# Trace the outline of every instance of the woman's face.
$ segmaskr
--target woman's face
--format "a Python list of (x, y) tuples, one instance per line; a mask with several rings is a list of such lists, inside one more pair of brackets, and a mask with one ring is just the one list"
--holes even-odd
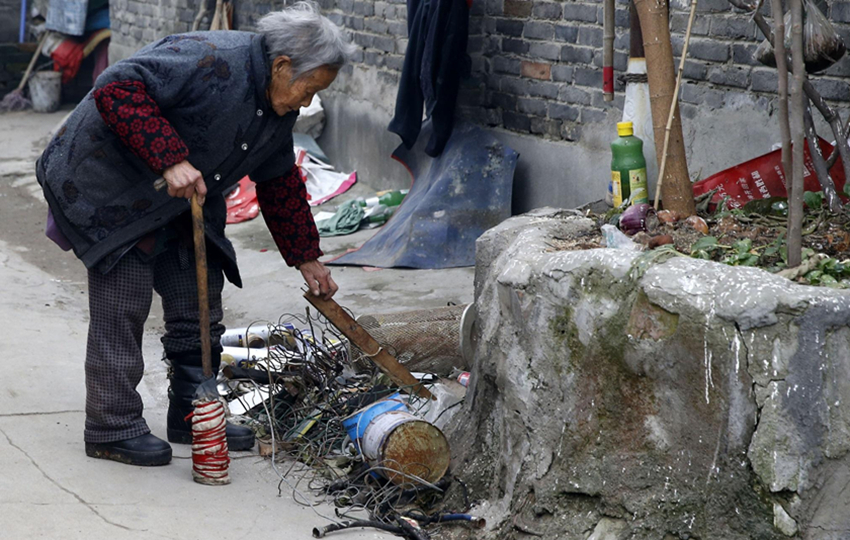
[(273, 63), (271, 81), (268, 88), (268, 97), (274, 111), (281, 116), (297, 110), (310, 104), (315, 93), (328, 88), (335, 78), (338, 72), (336, 68), (324, 66), (299, 76), (296, 80), (292, 81), (292, 69), (290, 57), (285, 56), (278, 56)]

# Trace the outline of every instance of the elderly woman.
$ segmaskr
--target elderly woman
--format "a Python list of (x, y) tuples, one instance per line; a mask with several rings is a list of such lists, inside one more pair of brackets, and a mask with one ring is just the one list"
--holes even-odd
[[(338, 288), (320, 261), (319, 239), (293, 155), (292, 130), (300, 107), (308, 105), (315, 94), (329, 86), (352, 51), (340, 29), (320, 14), (314, 4), (303, 2), (261, 18), (257, 33), (222, 31), (169, 36), (107, 69), (47, 147), (37, 165), (37, 175), (50, 208), (48, 236), (72, 249), (88, 269), (90, 318), (85, 368), (87, 393), (85, 432), (86, 454), (136, 465), (161, 465), (171, 461), (171, 445), (152, 435), (143, 417), (143, 403), (135, 388), (143, 377), (142, 337), (154, 290), (162, 297), (165, 326), (163, 347), (171, 368), (166, 436), (171, 443), (190, 444), (193, 437), (185, 416), (192, 411), (191, 399), (198, 384), (203, 381), (196, 282), (188, 199), (196, 192), (205, 203), (213, 366), (216, 373), (220, 362), (220, 337), (223, 333), (221, 295), (224, 278), (241, 287), (234, 249), (224, 235), (226, 209), (223, 194), (246, 174), (256, 182), (259, 203), (267, 225), (286, 263), (299, 269), (313, 294), (330, 298)], [(228, 425), (227, 438), (231, 450), (246, 450), (255, 444), (251, 429)], [(167, 182), (167, 191), (154, 188), (160, 177)]]

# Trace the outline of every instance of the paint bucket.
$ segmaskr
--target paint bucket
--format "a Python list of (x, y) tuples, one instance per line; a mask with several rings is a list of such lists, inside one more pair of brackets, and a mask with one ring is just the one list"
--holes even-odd
[(361, 442), (363, 455), (378, 472), (396, 484), (417, 484), (417, 478), (433, 484), (441, 479), (447, 471), (450, 463), (450, 448), (445, 435), (435, 426), (404, 411), (389, 411), (373, 419), (366, 429)]
[(357, 411), (343, 420), (342, 424), (349, 437), (355, 444), (360, 445), (359, 441), (363, 436), (368, 426), (375, 418), (384, 413), (391, 411), (407, 411), (406, 399), (398, 392), (387, 397)]
[(34, 111), (47, 113), (56, 111), (59, 108), (61, 99), (61, 79), (62, 73), (57, 71), (42, 71), (33, 73), (28, 83), (30, 98), (32, 102)]

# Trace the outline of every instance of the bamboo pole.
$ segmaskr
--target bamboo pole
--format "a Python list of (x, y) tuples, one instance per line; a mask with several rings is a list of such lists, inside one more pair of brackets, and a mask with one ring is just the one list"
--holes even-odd
[(791, 87), (789, 103), (790, 115), (790, 124), (792, 139), (792, 169), (791, 190), (789, 194), (789, 205), (787, 251), (787, 262), (789, 269), (798, 266), (802, 263), (801, 247), (802, 233), (804, 156), (804, 142), (805, 138), (804, 117), (804, 94), (803, 85), (805, 78), (805, 69), (803, 57), (802, 0), (790, 0), (791, 22), (793, 83)]
[[(635, 0), (635, 6), (637, 10), (643, 34), (646, 57), (656, 154), (659, 164), (661, 161), (665, 135), (665, 120), (671, 107), (677, 107), (677, 99), (673, 92), (676, 78), (673, 63), (672, 45), (669, 30), (668, 9), (665, 2), (656, 0)], [(676, 212), (683, 216), (693, 215), (696, 211), (690, 178), (688, 172), (680, 117), (674, 110), (674, 121), (671, 126), (662, 196), (665, 208)], [(657, 182), (662, 182), (660, 175)]]
[(787, 190), (789, 186), (788, 175), (791, 171), (791, 137), (788, 112), (788, 73), (786, 53), (784, 39), (785, 34), (784, 15), (782, 5), (782, 0), (771, 0), (771, 7), (773, 15), (775, 30), (774, 34), (779, 36), (779, 39), (774, 39), (773, 43), (778, 75), (779, 113), (779, 121), (782, 146), (781, 156), (783, 171), (783, 180)]
[(604, 0), (603, 9), (603, 99), (607, 102), (613, 101), (614, 97), (614, 77), (613, 73), (614, 45), (615, 7), (615, 0)]
[(678, 97), (682, 80), (685, 61), (687, 57), (687, 53), (694, 19), (695, 19), (697, 0), (692, 0), (686, 33), (678, 70), (673, 97), (665, 128), (663, 148), (661, 155), (662, 156), (656, 188), (654, 208), (657, 211), (659, 207), (661, 191), (666, 167), (668, 149), (670, 140), (670, 136), (678, 101)]

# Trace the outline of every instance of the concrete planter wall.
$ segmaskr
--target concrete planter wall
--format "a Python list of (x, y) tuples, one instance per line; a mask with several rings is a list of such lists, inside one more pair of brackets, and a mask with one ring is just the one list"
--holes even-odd
[(477, 510), (487, 515), (493, 538), (519, 538), (531, 534), (563, 539), (678, 538), (725, 539), (785, 538), (838, 539), (850, 536), (850, 295), (839, 291), (800, 286), (757, 269), (735, 268), (683, 257), (660, 259), (651, 255), (607, 249), (572, 252), (552, 250), (551, 238), (570, 238), (594, 230), (593, 222), (568, 212), (544, 210), (511, 219), (478, 239), (476, 294), (481, 334), (468, 402), (451, 431), (455, 473), (467, 481), (474, 496), (484, 500)]

